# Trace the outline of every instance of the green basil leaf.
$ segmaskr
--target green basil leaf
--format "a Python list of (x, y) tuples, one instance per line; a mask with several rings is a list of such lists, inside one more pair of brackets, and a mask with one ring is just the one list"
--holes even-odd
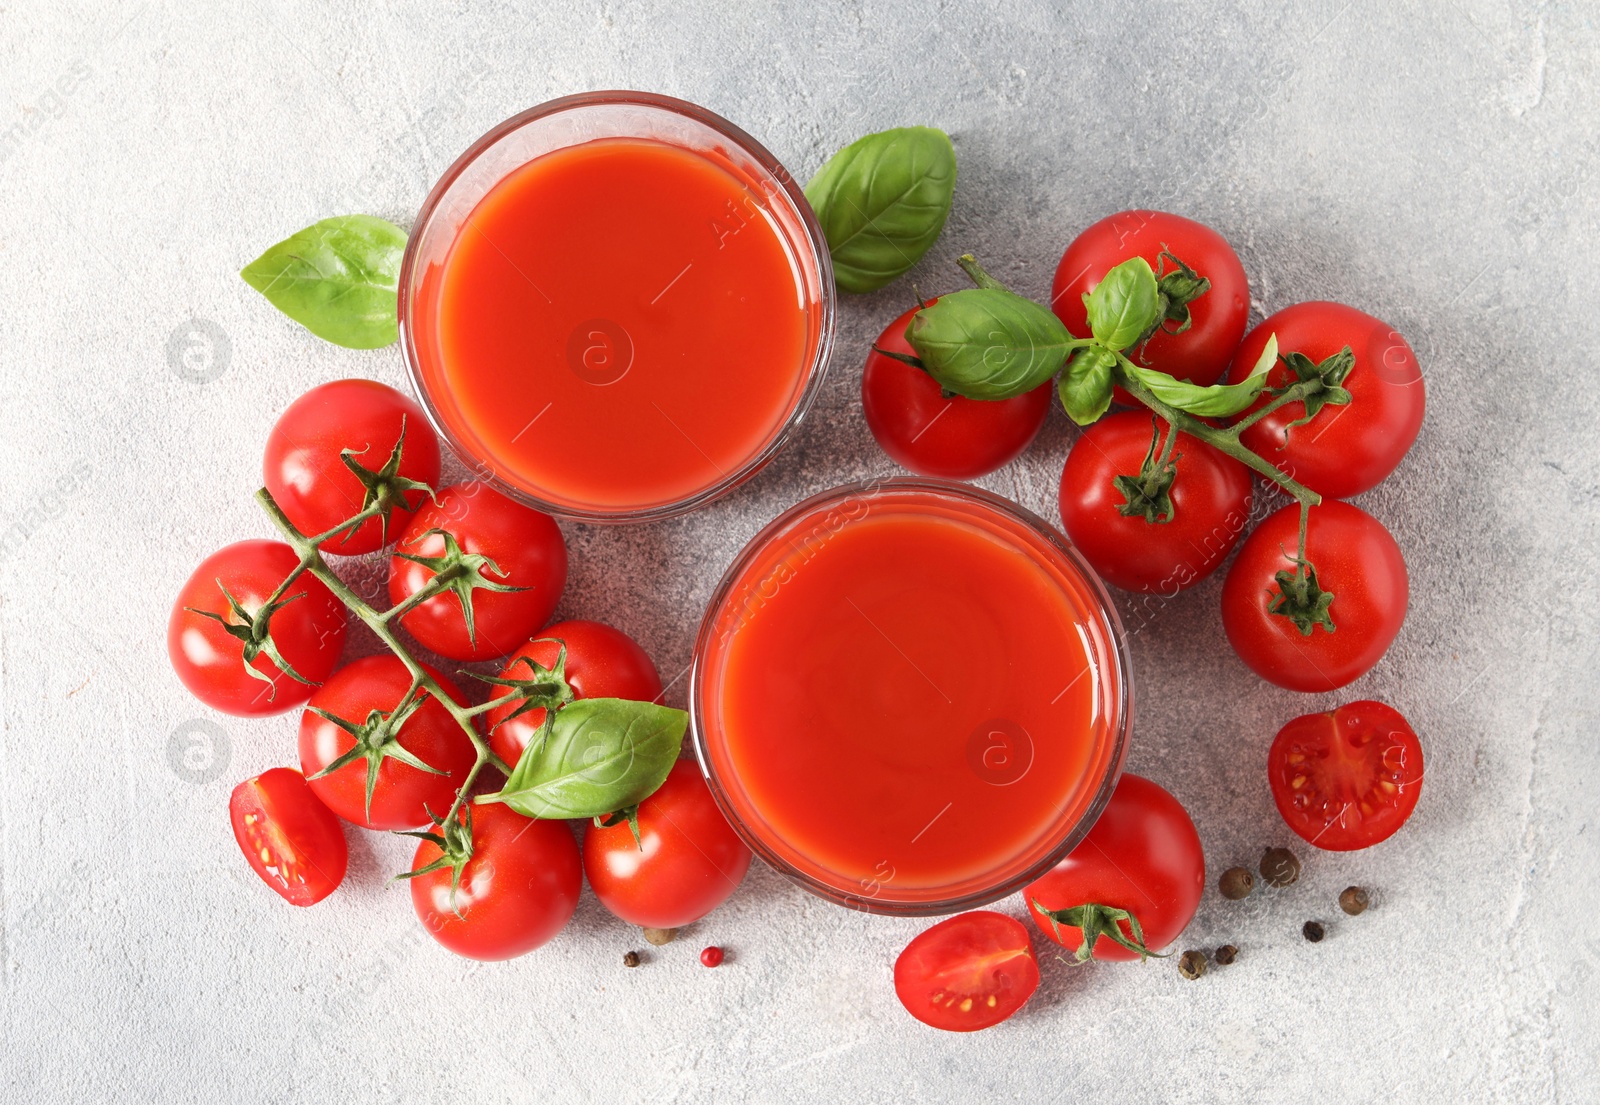
[(407, 238), (404, 230), (382, 219), (362, 214), (325, 219), (274, 245), (241, 271), (241, 277), (285, 314), (322, 339), (348, 348), (381, 348), (397, 341), (397, 285)]
[(1230, 417), (1247, 409), (1260, 394), (1268, 379), (1267, 373), (1277, 358), (1278, 344), (1274, 333), (1269, 338), (1261, 356), (1245, 379), (1233, 384), (1221, 384), (1203, 387), (1175, 378), (1165, 373), (1126, 362), (1123, 367), (1132, 377), (1145, 385), (1156, 397), (1169, 406), (1200, 417)]
[(1141, 257), (1134, 257), (1112, 268), (1085, 300), (1090, 328), (1095, 339), (1111, 350), (1120, 351), (1132, 345), (1156, 324), (1160, 311), (1158, 287), (1151, 265)]
[(952, 143), (943, 131), (928, 127), (904, 127), (867, 135), (835, 154), (804, 188), (829, 245), (837, 286), (845, 292), (864, 293), (881, 288), (913, 267), (940, 236), (950, 210), (956, 178), (956, 161)]
[(1020, 395), (1048, 381), (1060, 368), (1077, 342), (1055, 315), (1045, 307), (1004, 289), (985, 287), (960, 290), (917, 312), (905, 333), (927, 372), (946, 390), (977, 400), (1000, 400)]
[(1112, 352), (1097, 346), (1091, 346), (1080, 351), (1068, 362), (1058, 384), (1058, 395), (1067, 414), (1080, 426), (1088, 426), (1104, 415), (1110, 406), (1113, 394), (1112, 371), (1116, 361)]
[(550, 819), (598, 817), (638, 803), (658, 789), (676, 762), (689, 719), (685, 712), (646, 702), (599, 698), (577, 700), (559, 709), (543, 746), (530, 745), (520, 758), (502, 790), (492, 797), (528, 817)]

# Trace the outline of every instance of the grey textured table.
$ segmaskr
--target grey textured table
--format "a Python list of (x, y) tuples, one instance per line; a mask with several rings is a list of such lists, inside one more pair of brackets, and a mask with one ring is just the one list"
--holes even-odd
[[(888, 1101), (925, 1100), (1594, 1101), (1600, 1094), (1595, 721), (1596, 428), (1597, 29), (1580, 4), (1247, 3), (1220, 15), (1192, 5), (1089, 3), (1064, 16), (1041, 4), (588, 5), (566, 9), (398, 2), (330, 10), (278, 1), (236, 16), (169, 2), (115, 5), (0, 10), (0, 441), (0, 829), (1, 1096), (10, 1101)], [(1403, 833), (1364, 854), (1313, 854), (1297, 887), (1232, 906), (1209, 892), (1183, 946), (1239, 945), (1239, 962), (1189, 984), (1167, 963), (1072, 968), (1048, 961), (1040, 994), (1013, 1022), (971, 1037), (936, 1034), (903, 1015), (888, 981), (891, 960), (922, 923), (856, 915), (822, 903), (759, 868), (733, 901), (639, 971), (619, 966), (636, 936), (586, 895), (573, 925), (545, 949), (505, 965), (473, 966), (432, 945), (387, 877), (409, 854), (402, 840), (355, 833), (346, 888), (311, 911), (284, 908), (242, 864), (224, 812), (234, 782), (292, 757), (293, 718), (241, 721), (207, 714), (169, 674), (162, 631), (175, 588), (202, 555), (270, 528), (250, 500), (268, 427), (311, 384), (355, 374), (401, 383), (399, 354), (328, 348), (277, 315), (235, 276), (262, 247), (319, 217), (362, 210), (407, 223), (436, 176), (471, 139), (517, 109), (575, 90), (634, 85), (702, 101), (758, 136), (802, 178), (860, 132), (922, 121), (954, 135), (962, 172), (949, 230), (913, 276), (929, 292), (959, 284), (952, 258), (974, 248), (1003, 279), (1042, 296), (1062, 246), (1085, 224), (1129, 205), (1165, 206), (1215, 225), (1240, 249), (1259, 314), (1306, 298), (1335, 298), (1389, 319), (1413, 341), (1425, 367), (1430, 413), (1415, 449), (1395, 476), (1360, 502), (1393, 529), (1411, 561), (1413, 605), (1399, 640), (1378, 669), (1340, 695), (1306, 698), (1261, 684), (1232, 656), (1219, 626), (1217, 579), (1137, 619), (1138, 724), (1129, 767), (1163, 782), (1193, 810), (1213, 874), (1287, 838), (1263, 782), (1264, 747), (1289, 716), (1368, 694), (1400, 705), (1427, 742), (1428, 786)], [(675, 675), (715, 576), (761, 522), (810, 491), (892, 468), (865, 430), (856, 396), (863, 345), (910, 296), (906, 283), (844, 305), (832, 378), (800, 441), (754, 483), (697, 516), (639, 529), (567, 527), (574, 575), (562, 609), (625, 626)], [(1058, 411), (1033, 448), (983, 484), (1049, 515), (1070, 430)], [(1376, 907), (1313, 947), (1298, 932), (1356, 881), (1375, 888)], [(693, 953), (711, 940), (730, 948), (729, 964), (706, 972)]]

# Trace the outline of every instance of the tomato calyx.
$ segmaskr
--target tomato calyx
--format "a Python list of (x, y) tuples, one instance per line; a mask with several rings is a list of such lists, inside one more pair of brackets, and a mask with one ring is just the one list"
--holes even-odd
[(465, 552), (454, 535), (444, 528), (432, 528), (416, 536), (410, 543), (415, 544), (430, 536), (439, 536), (445, 547), (444, 555), (428, 556), (396, 551), (396, 557), (419, 565), (434, 572), (433, 578), (396, 610), (401, 615), (424, 602), (447, 591), (453, 593), (460, 603), (470, 643), (476, 649), (475, 620), (472, 592), (478, 590), (501, 593), (519, 592), (530, 589), (491, 580), (484, 573), (489, 572), (504, 578), (508, 576), (491, 558), (483, 554)]
[[(1102, 935), (1139, 956), (1143, 960), (1150, 957), (1162, 958), (1171, 953), (1156, 953), (1146, 946), (1142, 928), (1137, 917), (1127, 910), (1095, 903), (1089, 903), (1057, 910), (1050, 910), (1035, 898), (1032, 902), (1033, 909), (1049, 921), (1058, 938), (1063, 925), (1080, 929), (1082, 940), (1072, 959), (1073, 964), (1081, 964), (1093, 958), (1093, 949)], [(1121, 922), (1127, 923), (1129, 934), (1122, 931)]]
[(491, 734), (502, 725), (534, 709), (544, 709), (545, 715), (536, 740), (529, 743), (528, 748), (540, 747), (552, 729), (556, 712), (562, 707), (574, 701), (576, 696), (564, 672), (568, 653), (566, 642), (558, 638), (537, 638), (533, 643), (547, 641), (558, 645), (557, 658), (549, 668), (542, 666), (526, 654), (520, 655), (505, 669), (508, 673), (520, 665), (528, 668), (528, 678), (519, 678), (507, 675), (490, 676), (469, 672), (462, 673), (484, 682), (509, 689), (509, 693), (493, 700), (495, 705), (503, 705), (518, 699), (522, 700), (516, 709), (490, 727)]
[(355, 459), (367, 450), (342, 449), (339, 458), (364, 487), (363, 503), (357, 515), (333, 530), (325, 538), (342, 533), (341, 542), (346, 541), (360, 526), (357, 522), (376, 516), (380, 521), (382, 544), (387, 545), (387, 529), (393, 511), (398, 508), (410, 509), (406, 492), (420, 492), (434, 498), (434, 490), (429, 484), (398, 475), (406, 434), (406, 418), (402, 414), (400, 434), (386, 462), (378, 469), (368, 469)]
[(1279, 448), (1287, 447), (1289, 431), (1312, 421), (1326, 405), (1349, 405), (1353, 395), (1341, 385), (1354, 367), (1354, 355), (1350, 345), (1345, 345), (1340, 351), (1319, 362), (1314, 362), (1305, 354), (1298, 352), (1283, 353), (1280, 358), (1296, 377), (1295, 381), (1280, 388), (1270, 390), (1275, 397), (1291, 394), (1303, 403), (1304, 414), (1284, 428), (1284, 445)]
[[(1209, 291), (1212, 283), (1172, 253), (1163, 242), (1163, 250), (1158, 256), (1158, 267), (1155, 272), (1157, 283), (1159, 310), (1157, 320), (1148, 333), (1136, 344), (1142, 355), (1144, 345), (1158, 332), (1176, 335), (1187, 331), (1193, 326), (1189, 304)], [(1170, 272), (1165, 271), (1168, 260), (1176, 267)], [(1169, 323), (1177, 323), (1176, 328), (1169, 328)]]
[(1126, 501), (1116, 509), (1124, 517), (1142, 517), (1148, 524), (1164, 524), (1171, 521), (1176, 512), (1169, 492), (1176, 476), (1176, 463), (1182, 454), (1173, 455), (1173, 449), (1177, 434), (1176, 427), (1169, 424), (1165, 445), (1156, 456), (1162, 439), (1160, 418), (1152, 414), (1152, 436), (1151, 443), (1137, 476), (1116, 475), (1112, 482)]
[(446, 774), (423, 761), (399, 743), (399, 732), (410, 718), (424, 703), (421, 685), (415, 682), (400, 703), (389, 714), (373, 708), (363, 723), (355, 723), (317, 707), (307, 707), (310, 712), (334, 724), (353, 738), (354, 746), (309, 778), (308, 782), (327, 776), (358, 760), (366, 760), (365, 811), (367, 821), (371, 820), (371, 804), (381, 766), (385, 759), (392, 758), (411, 767), (436, 775)]
[(271, 635), (270, 624), (273, 615), (288, 604), (305, 596), (306, 592), (300, 591), (285, 597), (282, 593), (299, 573), (295, 572), (282, 583), (272, 597), (253, 614), (246, 609), (218, 578), (216, 584), (229, 605), (229, 612), (236, 621), (216, 612), (190, 607), (185, 608), (188, 612), (216, 621), (228, 634), (241, 642), (244, 668), (249, 676), (268, 684), (270, 701), (276, 694), (276, 680), (255, 667), (253, 661), (262, 653), (284, 674), (303, 685), (315, 686), (319, 684), (300, 675), (282, 655)]
[(413, 837), (433, 843), (440, 849), (440, 855), (424, 866), (395, 875), (394, 881), (414, 879), (448, 867), (451, 871), (450, 884), (450, 902), (452, 911), (458, 919), (464, 918), (456, 898), (463, 869), (473, 856), (472, 808), (471, 803), (462, 805), (459, 817), (439, 817), (428, 812), (434, 824), (434, 830), (407, 830), (395, 834)]
[(593, 819), (593, 823), (596, 828), (606, 828), (615, 826), (626, 822), (630, 829), (636, 845), (641, 852), (643, 851), (642, 839), (638, 821), (639, 805), (637, 803), (604, 815), (596, 815)]
[(1282, 569), (1274, 576), (1279, 589), (1268, 604), (1268, 611), (1288, 618), (1303, 636), (1308, 637), (1319, 624), (1329, 633), (1334, 632), (1336, 628), (1331, 616), (1330, 607), (1335, 595), (1318, 584), (1315, 567), (1306, 559), (1295, 557), (1295, 569)]

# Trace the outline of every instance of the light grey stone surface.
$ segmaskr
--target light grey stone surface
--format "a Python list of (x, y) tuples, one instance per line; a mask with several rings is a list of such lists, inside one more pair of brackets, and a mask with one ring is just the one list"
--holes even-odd
[[(1593, 1101), (1600, 1097), (1597, 806), (1595, 248), (1600, 209), (1595, 8), (1581, 3), (1315, 4), (1026, 3), (588, 4), (118, 5), (0, 6), (0, 721), (0, 1096), (9, 1101), (1425, 1101)], [(1413, 341), (1427, 373), (1429, 419), (1402, 469), (1360, 503), (1394, 530), (1412, 566), (1411, 616), (1383, 664), (1343, 694), (1310, 698), (1264, 686), (1233, 657), (1218, 624), (1216, 579), (1158, 610), (1135, 639), (1140, 714), (1129, 767), (1169, 786), (1193, 811), (1213, 874), (1287, 838), (1263, 782), (1266, 743), (1289, 716), (1365, 695), (1393, 701), (1424, 736), (1429, 779), (1413, 822), (1368, 853), (1309, 855), (1298, 886), (1233, 905), (1209, 894), (1183, 946), (1239, 945), (1239, 962), (1189, 984), (1169, 964), (1045, 968), (1041, 993), (1013, 1022), (974, 1036), (942, 1036), (905, 1017), (889, 985), (891, 960), (922, 923), (848, 914), (756, 869), (734, 901), (637, 971), (619, 965), (637, 938), (586, 894), (574, 924), (544, 950), (508, 964), (476, 967), (432, 946), (387, 878), (409, 853), (401, 840), (352, 833), (352, 871), (342, 892), (312, 911), (282, 907), (241, 863), (224, 812), (234, 782), (293, 756), (293, 719), (230, 720), (200, 708), (169, 674), (162, 631), (174, 590), (203, 554), (269, 527), (251, 502), (267, 428), (289, 400), (315, 383), (355, 374), (401, 383), (398, 353), (335, 350), (283, 320), (234, 275), (264, 246), (319, 217), (360, 210), (407, 222), (436, 176), (473, 137), (515, 110), (575, 90), (633, 85), (702, 101), (760, 137), (802, 178), (859, 133), (895, 124), (934, 123), (953, 133), (962, 171), (949, 230), (913, 278), (928, 292), (958, 285), (952, 258), (974, 248), (999, 276), (1042, 296), (1063, 245), (1088, 222), (1131, 205), (1172, 208), (1218, 227), (1243, 255), (1258, 313), (1313, 297), (1345, 301), (1388, 319)], [(799, 443), (747, 488), (697, 516), (642, 529), (567, 529), (575, 568), (563, 611), (614, 621), (642, 639), (669, 678), (683, 669), (712, 579), (759, 524), (805, 493), (891, 468), (864, 428), (856, 396), (863, 345), (910, 297), (910, 281), (844, 305), (831, 381)], [(1058, 411), (1031, 451), (983, 484), (1050, 515), (1069, 430)], [(1374, 887), (1376, 906), (1358, 920), (1338, 917), (1333, 897), (1350, 882)], [(1329, 940), (1309, 946), (1298, 930), (1312, 916), (1331, 921)], [(713, 940), (732, 954), (712, 973), (693, 954)], [(211, 771), (193, 720), (217, 726)]]

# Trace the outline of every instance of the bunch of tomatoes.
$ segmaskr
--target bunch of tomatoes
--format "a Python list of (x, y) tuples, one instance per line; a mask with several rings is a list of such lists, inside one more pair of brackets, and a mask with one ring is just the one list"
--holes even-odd
[[(1091, 225), (1067, 247), (1056, 270), (1049, 307), (1075, 339), (1090, 334), (1089, 295), (1119, 266), (1141, 258), (1161, 281), (1160, 319), (1127, 353), (1134, 364), (1200, 387), (1242, 383), (1271, 361), (1259, 398), (1229, 419), (1185, 417), (1168, 409), (1111, 409), (1085, 425), (1065, 459), (1058, 497), (1063, 530), (1107, 583), (1148, 596), (1171, 597), (1213, 574), (1234, 554), (1221, 591), (1222, 623), (1234, 651), (1260, 677), (1291, 690), (1325, 693), (1346, 686), (1378, 663), (1399, 631), (1408, 603), (1408, 575), (1398, 544), (1381, 522), (1347, 501), (1391, 475), (1416, 438), (1425, 413), (1423, 380), (1412, 349), (1389, 324), (1332, 301), (1285, 307), (1246, 332), (1250, 302), (1244, 266), (1226, 240), (1203, 224), (1171, 214), (1128, 210)], [(1203, 853), (1191, 820), (1176, 799), (1153, 782), (1126, 774), (1084, 844), (1022, 895), (1029, 914), (1048, 938), (1072, 950), (1076, 960), (1141, 958), (1171, 943), (1194, 916), (1205, 880)], [(1288, 722), (1266, 756), (1269, 785), (1285, 822), (1307, 842), (1326, 850), (1362, 849), (1394, 834), (1416, 806), (1423, 773), (1421, 743), (1404, 717), (1387, 703), (1360, 701)], [(922, 302), (886, 326), (866, 360), (861, 393), (867, 425), (890, 458), (924, 476), (973, 480), (1017, 458), (1041, 429), (1051, 404), (1052, 382), (1000, 399), (970, 398), (945, 389), (916, 357), (911, 324), (935, 299)], [(984, 910), (950, 918), (916, 937), (895, 968), (896, 991), (911, 1014), (938, 1028), (972, 1031), (1002, 1021), (1026, 1001), (1039, 979), (1027, 928), (1013, 918)], [(1269, 462), (1285, 478), (1265, 482), (1264, 518), (1257, 523), (1257, 487), (1241, 448)], [(1141, 401), (1119, 385), (1113, 403), (1138, 408)], [(1304, 399), (1281, 400), (1295, 384), (1314, 380)], [(1287, 600), (1310, 594), (1309, 614)]]
[[(346, 380), (320, 386), (295, 401), (278, 420), (266, 444), (264, 495), (307, 543), (305, 552), (283, 541), (243, 540), (207, 557), (185, 584), (169, 617), (168, 652), (174, 669), (193, 695), (217, 710), (244, 717), (301, 709), (297, 765), (274, 768), (239, 784), (229, 801), (233, 830), (243, 854), (261, 880), (294, 906), (318, 903), (341, 885), (349, 859), (343, 823), (420, 838), (408, 879), (415, 913), (435, 940), (460, 955), (494, 961), (528, 953), (561, 931), (575, 911), (584, 877), (606, 908), (630, 923), (665, 931), (695, 922), (725, 900), (743, 879), (752, 855), (724, 820), (698, 770), (681, 761), (640, 804), (587, 829), (580, 846), (566, 822), (526, 818), (505, 804), (472, 802), (549, 731), (550, 713), (577, 699), (657, 700), (663, 688), (653, 661), (633, 639), (609, 625), (576, 619), (550, 624), (569, 570), (564, 537), (553, 520), (475, 480), (439, 488), (440, 444), (418, 405), (376, 381)], [(354, 557), (390, 547), (387, 611), (373, 611), (329, 570), (322, 556)], [(440, 668), (412, 657), (413, 644), (448, 662), (500, 661), (495, 676), (468, 672), (488, 687), (487, 700), (476, 706)], [(340, 664), (352, 611), (378, 634), (391, 651)]]

